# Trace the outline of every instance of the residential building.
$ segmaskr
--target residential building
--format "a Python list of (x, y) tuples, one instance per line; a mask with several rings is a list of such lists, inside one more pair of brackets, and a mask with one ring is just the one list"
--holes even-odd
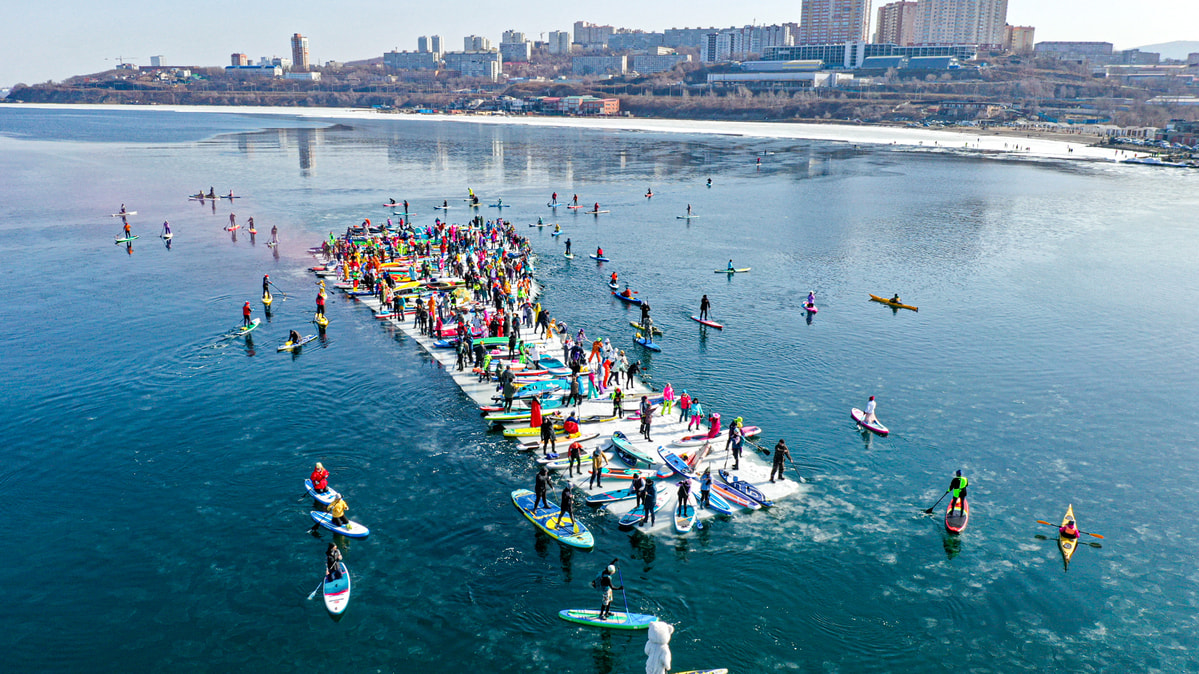
[[(293, 80), (316, 81), (321, 81), (321, 72), (289, 72), (284, 75), (284, 79)], [(330, 65), (335, 62), (328, 62), (325, 67), (338, 67), (336, 66)]]
[(574, 23), (574, 43), (579, 44), (585, 49), (602, 49), (607, 47), (609, 39), (616, 30), (610, 25), (596, 25), (582, 20)]
[(572, 56), (572, 75), (580, 76), (622, 74), (627, 73), (627, 56)]
[(868, 38), (870, 0), (803, 0), (797, 44), (826, 44), (844, 42), (865, 42)]
[(502, 33), (501, 43), (518, 43), (526, 41), (526, 35), (522, 32), (513, 30), (509, 30)]
[(282, 68), (275, 66), (245, 65), (232, 65), (225, 68), (226, 74), (232, 75), (245, 78), (254, 77), (267, 77), (278, 78), (283, 76), (283, 72)]
[(430, 51), (418, 51), (414, 52), (404, 51), (393, 51), (383, 53), (383, 61), (385, 68), (395, 70), (418, 70), (437, 69), (439, 65), (437, 55)]
[(918, 0), (914, 28), (914, 43), (920, 45), (977, 45), (981, 47), (996, 49), (1002, 49), (1006, 20), (1008, 0)]
[(1035, 44), (1034, 50), (1035, 54), (1054, 56), (1060, 59), (1101, 64), (1105, 64), (1111, 62), (1113, 54), (1113, 44), (1109, 42), (1046, 41)]
[(160, 55), (150, 56), (150, 61), (151, 67), (163, 67), (164, 56)]
[(892, 44), (907, 46), (914, 43), (914, 28), (917, 2), (913, 0), (903, 0), (883, 5), (878, 9), (874, 42), (881, 44)]
[(429, 40), (429, 36), (419, 36), (417, 40), (417, 51), (423, 53), (431, 53), (432, 51), (430, 48)]
[(653, 74), (674, 69), (677, 65), (691, 61), (691, 55), (669, 54), (634, 54), (631, 58), (631, 69), (643, 75)]
[(300, 34), (295, 32), (291, 39), (293, 68), (299, 71), (305, 71), (309, 69), (310, 65), (310, 59), (308, 39)]
[(738, 28), (730, 28), (709, 32), (700, 46), (701, 61), (711, 63), (735, 60), (746, 60), (762, 54), (767, 47), (794, 45), (795, 34), (792, 30), (794, 23), (768, 26), (746, 26)]
[(493, 49), (489, 38), (474, 35), (464, 37), (464, 51), (487, 51)]
[(977, 49), (971, 45), (924, 45), (902, 46), (891, 44), (874, 44), (862, 42), (821, 45), (802, 45), (771, 47), (766, 49), (762, 59), (766, 61), (802, 61), (820, 60), (825, 68), (836, 68), (855, 69), (861, 67), (867, 58), (878, 56), (905, 56), (911, 58), (938, 56), (942, 57), (953, 56), (962, 61), (971, 60), (977, 58)]
[(674, 48), (684, 47), (697, 49), (701, 49), (707, 41), (707, 36), (720, 30), (716, 28), (691, 28), (671, 28), (664, 31), (664, 39), (663, 46)]
[(247, 55), (243, 53), (231, 53), (231, 66), (236, 67), (245, 66), (249, 65), (249, 60)]
[(443, 57), (446, 69), (460, 73), (464, 77), (477, 77), (496, 81), (502, 71), (502, 58), (499, 52), (494, 50), (481, 51), (477, 50), (470, 50), (461, 52), (445, 52)]
[(571, 36), (569, 32), (565, 31), (551, 31), (548, 35), (548, 50), (550, 54), (560, 55), (561, 54), (569, 54), (571, 51)]
[(1006, 51), (1016, 53), (1029, 53), (1033, 51), (1034, 47), (1034, 38), (1035, 28), (1031, 26), (1021, 26), (1005, 25), (1003, 46)]
[(437, 54), (439, 58), (444, 51), (442, 37), (438, 35), (434, 35), (429, 37), (429, 45), (431, 53)]
[(501, 42), (499, 46), (499, 51), (504, 62), (519, 62), (526, 63), (531, 60), (532, 50), (532, 44), (526, 40), (515, 42)]
[(1138, 49), (1130, 49), (1113, 53), (1113, 59), (1110, 63), (1124, 65), (1156, 65), (1160, 63), (1161, 57), (1160, 53), (1152, 52), (1143, 52)]
[(272, 65), (281, 67), (285, 71), (292, 69), (292, 62), (290, 58), (276, 57), (272, 57), (268, 63)]
[(632, 31), (620, 29), (608, 38), (608, 48), (613, 51), (622, 51), (645, 50), (663, 46), (665, 37), (663, 33), (649, 32), (637, 30)]

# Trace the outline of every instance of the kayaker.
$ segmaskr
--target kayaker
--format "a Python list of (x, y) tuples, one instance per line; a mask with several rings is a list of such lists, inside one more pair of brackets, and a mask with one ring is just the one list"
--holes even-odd
[(327, 579), (332, 580), (336, 580), (342, 576), (340, 564), (343, 559), (339, 549), (335, 543), (329, 542), (326, 552)]
[(118, 213), (119, 215), (123, 215), (127, 213), (126, 207), (124, 203), (122, 203)]
[(775, 482), (775, 477), (776, 471), (779, 480), (785, 480), (784, 474), (784, 461), (790, 458), (790, 453), (785, 443), (785, 439), (780, 439), (774, 448), (772, 467), (770, 475), (770, 482)]
[(348, 510), (348, 505), (339, 494), (330, 506), (328, 511), (331, 516), (331, 524), (335, 526), (342, 526), (348, 530), (352, 528), (352, 525), (344, 513)]
[(540, 432), (543, 456), (548, 456), (546, 449), (547, 443), (552, 450), (556, 451), (556, 443), (552, 417), (546, 416), (543, 420), (541, 425)]
[(645, 494), (646, 481), (641, 475), (639, 471), (634, 471), (631, 487), (635, 495), (636, 501), (635, 507), (642, 505)]
[(707, 187), (709, 187), (709, 189), (712, 185), (712, 180), (713, 179), (709, 178), (707, 180)]
[(703, 507), (710, 507), (710, 496), (713, 479), (711, 475), (710, 467), (708, 467), (700, 478), (700, 505)]
[(875, 396), (870, 396), (864, 412), (864, 416), (863, 417), (864, 421), (872, 423), (877, 423), (877, 419), (875, 415), (876, 407)]
[(547, 494), (549, 489), (552, 485), (552, 478), (547, 467), (542, 465), (536, 477), (534, 493), (535, 493), (535, 501), (532, 508), (535, 513), (538, 508), (539, 504), (543, 504), (548, 508)]
[(602, 472), (603, 466), (610, 462), (607, 456), (598, 445), (593, 451), (590, 457), (592, 465), (591, 468), (591, 476), (589, 480), (589, 488), (596, 487), (602, 487)]
[(616, 572), (616, 558), (603, 571), (599, 580), (599, 587), (602, 597), (601, 607), (599, 612), (598, 619), (605, 620), (611, 615), (610, 607), (613, 600), (613, 590), (618, 589), (624, 591), (623, 586), (617, 587), (612, 584), (612, 577)]
[(569, 517), (571, 522), (573, 531), (578, 533), (578, 524), (574, 521), (573, 512), (573, 501), (572, 497), (573, 493), (571, 485), (568, 482), (564, 487), (561, 494), (560, 512), (556, 524), (553, 528), (560, 529), (565, 519)]
[(249, 301), (246, 301), (245, 305), (244, 305), (242, 310), (243, 316), (243, 327), (248, 327), (252, 324), (251, 317), (252, 309)]
[(676, 511), (678, 515), (684, 515), (686, 507), (690, 504), (690, 479), (683, 479), (678, 482), (676, 493), (678, 502)]
[(744, 436), (741, 427), (742, 418), (738, 416), (730, 426), (726, 442), (726, 451), (731, 450), (734, 461), (733, 470), (739, 470), (739, 462), (742, 452), (742, 447), (744, 440)]
[(329, 475), (328, 471), (324, 468), (321, 462), (317, 462), (311, 475), (310, 478), (314, 486), (314, 492), (323, 493), (328, 490), (327, 481)]
[(961, 470), (957, 470), (954, 477), (951, 481), (949, 488), (952, 494), (950, 506), (951, 511), (956, 508), (960, 511), (963, 509), (963, 504), (967, 495), (967, 491), (968, 479), (962, 476)]
[(294, 330), (290, 330), (288, 339), (287, 343), (291, 345), (298, 344), (302, 339), (298, 332)]
[(621, 294), (624, 298), (632, 298), (632, 292), (627, 283), (625, 287)]
[(894, 294), (890, 301), (890, 303), (895, 304), (901, 304), (900, 296), (899, 296), (898, 293)]
[(583, 451), (583, 447), (579, 441), (573, 441), (568, 448), (568, 477), (573, 477), (576, 468), (580, 477), (582, 474), (581, 463), (581, 459)]
[(710, 302), (706, 294), (701, 297), (699, 317), (702, 320), (707, 320), (710, 307)]
[(1064, 525), (1059, 528), (1059, 535), (1064, 538), (1071, 539), (1075, 539), (1079, 538), (1080, 532), (1077, 528), (1074, 520), (1068, 520), (1065, 525)]

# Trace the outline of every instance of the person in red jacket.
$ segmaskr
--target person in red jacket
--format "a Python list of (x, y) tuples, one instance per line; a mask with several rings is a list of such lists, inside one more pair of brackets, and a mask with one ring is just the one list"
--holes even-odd
[(243, 327), (249, 327), (251, 324), (251, 315), (252, 311), (250, 302), (247, 300), (243, 308)]
[(323, 467), (322, 463), (317, 462), (310, 478), (314, 486), (314, 490), (320, 493), (325, 493), (328, 489), (327, 481), (329, 476), (328, 471)]

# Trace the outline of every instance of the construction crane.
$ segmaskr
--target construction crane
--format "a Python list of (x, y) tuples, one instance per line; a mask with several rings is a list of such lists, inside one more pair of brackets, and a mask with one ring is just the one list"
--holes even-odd
[(120, 56), (113, 58), (107, 58), (104, 60), (116, 60), (120, 65), (124, 65), (127, 61), (131, 61), (132, 59), (141, 58), (139, 57), (127, 57)]

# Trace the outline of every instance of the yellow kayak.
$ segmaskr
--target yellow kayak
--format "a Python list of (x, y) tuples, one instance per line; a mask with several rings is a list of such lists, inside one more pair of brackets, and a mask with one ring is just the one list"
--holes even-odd
[(906, 309), (914, 311), (918, 311), (918, 307), (894, 302), (889, 299), (870, 294), (870, 300), (881, 303), (891, 307)]
[[(1077, 539), (1066, 538), (1059, 535), (1059, 545), (1063, 558), (1065, 567), (1067, 569), (1072, 556), (1077, 548)], [(1077, 523), (1072, 508), (1072, 504), (1070, 504), (1063, 518), (1062, 525), (1064, 527), (1069, 520), (1075, 520), (1075, 526), (1077, 529)]]

